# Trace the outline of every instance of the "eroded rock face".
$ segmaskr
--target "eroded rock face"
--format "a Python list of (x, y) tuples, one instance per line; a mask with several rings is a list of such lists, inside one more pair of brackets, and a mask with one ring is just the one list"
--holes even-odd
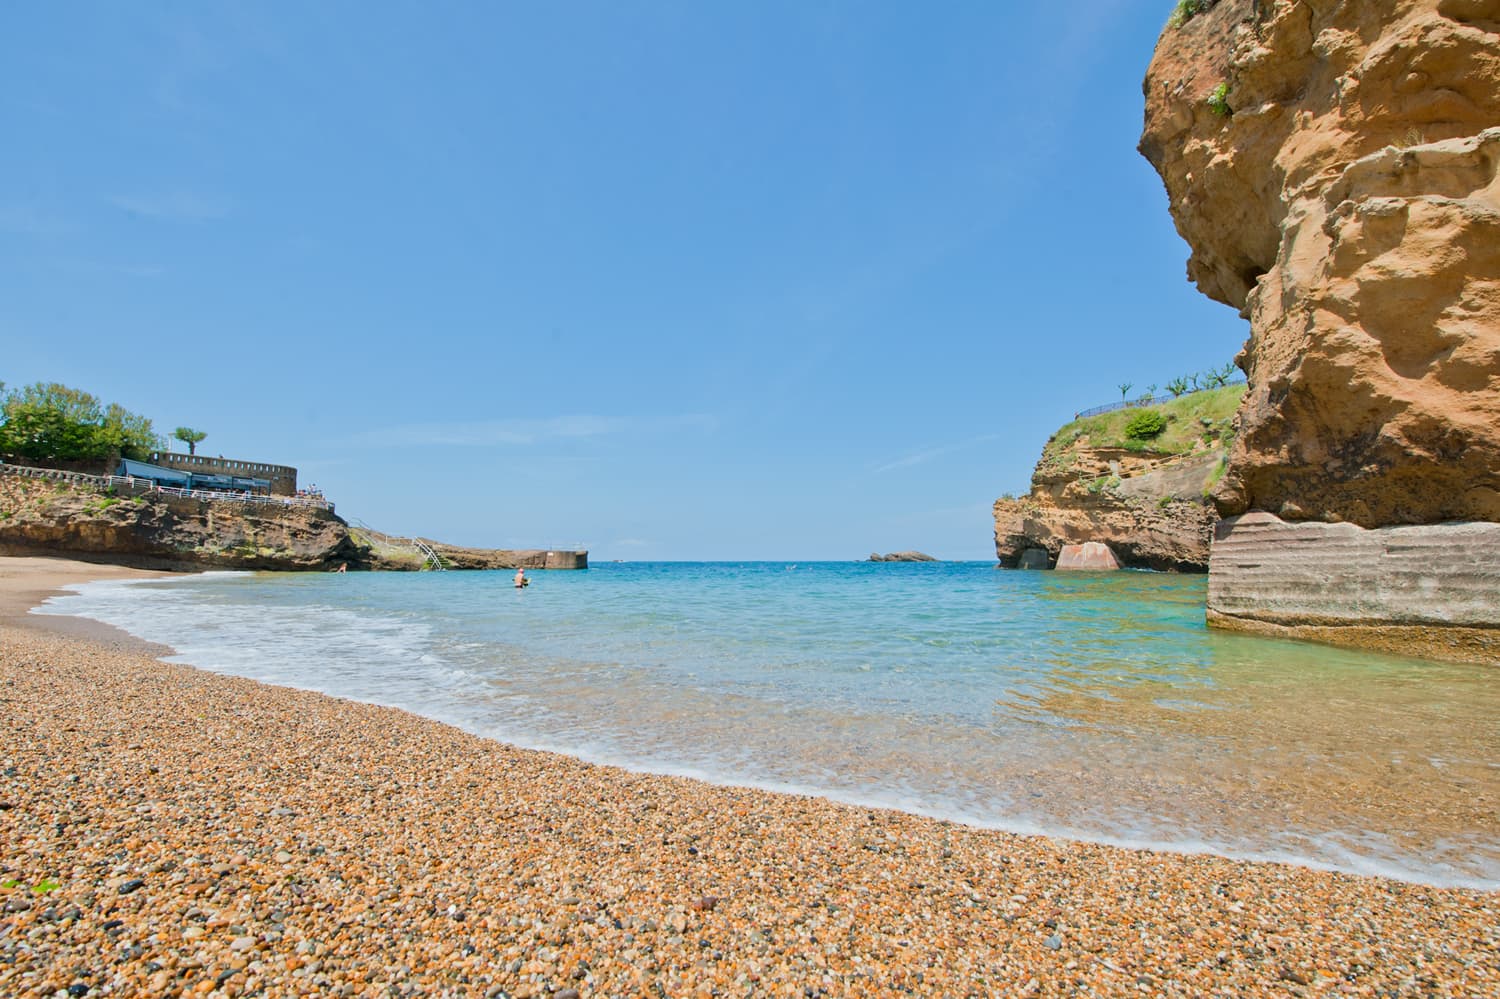
[(1085, 441), (1058, 453), (1050, 444), (1033, 475), (1031, 492), (1021, 499), (998, 499), (994, 505), (996, 556), (1005, 568), (1039, 567), (1035, 553), (1044, 551), (1048, 564), (1056, 566), (1065, 547), (1092, 542), (1107, 544), (1124, 567), (1199, 573), (1207, 571), (1214, 513), (1202, 493), (1224, 457), (1220, 447), (1177, 457), (1146, 456), (1123, 450), (1090, 448)]
[(151, 567), (206, 567), (287, 570), (332, 569), (343, 563), (361, 566), (370, 552), (353, 541), (344, 522), (329, 511), (309, 507), (253, 506), (227, 502), (153, 496), (122, 497), (52, 481), (0, 476), (0, 548), (7, 551), (63, 553)]
[[(1145, 82), (1146, 124), (1140, 148), (1164, 179), (1177, 228), (1193, 249), (1187, 272), (1205, 294), (1238, 309), (1250, 320), (1250, 338), (1239, 360), (1250, 381), (1228, 470), (1212, 494), (1223, 516), (1264, 509), (1289, 520), (1345, 521), (1367, 527), (1463, 520), (1500, 521), (1500, 113), (1500, 0), (1223, 0), (1210, 10), (1164, 31)], [(1207, 100), (1222, 83), (1230, 116), (1217, 114)]]
[(1209, 621), (1244, 630), (1462, 661), (1500, 664), (1500, 628), (1494, 627), (1496, 594), (1500, 591), (1500, 524), (1479, 522), (1400, 526), (1368, 530), (1348, 523), (1287, 522), (1261, 511), (1222, 520), (1216, 528), (1209, 588)]
[[(232, 501), (185, 498), (144, 491), (129, 496), (104, 493), (92, 475), (69, 481), (13, 473), (0, 475), (0, 553), (63, 553), (83, 558), (154, 568), (191, 568), (202, 567), (286, 571), (353, 569), (416, 571), (428, 568), (426, 555), (410, 542), (364, 528), (353, 530), (330, 510), (307, 506), (272, 504), (252, 505)], [(585, 569), (588, 564), (586, 551), (502, 550), (466, 548), (423, 539), (447, 569)]]

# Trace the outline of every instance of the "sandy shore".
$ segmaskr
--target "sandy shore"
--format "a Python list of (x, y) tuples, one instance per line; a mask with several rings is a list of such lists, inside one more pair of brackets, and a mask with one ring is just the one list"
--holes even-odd
[(90, 563), (64, 558), (40, 556), (0, 556), (0, 624), (84, 637), (111, 648), (129, 648), (159, 655), (168, 651), (106, 624), (85, 618), (31, 615), (28, 611), (51, 596), (61, 594), (68, 585), (94, 580), (166, 577), (175, 573), (139, 569), (115, 565)]
[(0, 718), (0, 995), (383, 995), (521, 996), (860, 995), (1500, 995), (1500, 896), (1206, 857), (1187, 857), (1016, 836), (885, 811), (622, 771), (499, 744), (400, 712), (165, 664), (110, 636), (53, 633), (54, 617), (16, 624), (16, 608), (68, 579), (133, 571), (59, 564), (25, 571), (0, 562)]

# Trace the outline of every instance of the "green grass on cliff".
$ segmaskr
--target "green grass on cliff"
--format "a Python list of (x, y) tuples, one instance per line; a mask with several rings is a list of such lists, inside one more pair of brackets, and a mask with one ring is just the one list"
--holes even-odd
[[(1200, 439), (1227, 440), (1230, 434), (1232, 418), (1246, 390), (1243, 384), (1193, 393), (1148, 407), (1128, 408), (1076, 420), (1059, 429), (1048, 442), (1044, 451), (1043, 462), (1066, 466), (1068, 454), (1078, 443), (1093, 449), (1115, 448), (1162, 455), (1172, 455), (1190, 453)], [(1166, 429), (1158, 436), (1147, 441), (1133, 440), (1125, 434), (1126, 424), (1144, 408), (1148, 408), (1161, 414), (1167, 421)]]
[(1172, 28), (1179, 28), (1194, 16), (1208, 11), (1216, 4), (1217, 0), (1179, 0), (1168, 20), (1168, 26)]

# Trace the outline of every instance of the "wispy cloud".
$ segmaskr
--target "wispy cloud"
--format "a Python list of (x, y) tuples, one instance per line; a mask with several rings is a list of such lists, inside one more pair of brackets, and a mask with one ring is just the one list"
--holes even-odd
[(921, 464), (941, 456), (976, 446), (980, 444), (999, 439), (1001, 435), (989, 434), (954, 443), (938, 446), (903, 456), (879, 465), (874, 470), (877, 474)]
[(171, 191), (110, 196), (109, 202), (126, 213), (148, 219), (177, 222), (201, 223), (226, 217), (231, 214), (233, 206), (228, 199), (215, 195), (183, 189)]
[(659, 418), (628, 418), (575, 414), (542, 419), (530, 419), (412, 424), (360, 434), (358, 440), (363, 443), (388, 445), (482, 447), (501, 446), (529, 446), (560, 441), (585, 439), (634, 432), (657, 432), (688, 428), (710, 433), (717, 425), (717, 420), (704, 414), (688, 414)]

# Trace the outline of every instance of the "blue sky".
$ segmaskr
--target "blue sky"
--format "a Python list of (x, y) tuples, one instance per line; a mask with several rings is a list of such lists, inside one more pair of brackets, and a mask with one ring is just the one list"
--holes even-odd
[(62, 381), (151, 417), (163, 433), (185, 424), (208, 432), (202, 452), (296, 465), (349, 515), (384, 529), (478, 546), (587, 544), (596, 559), (846, 559), (911, 547), (945, 558), (992, 558), (990, 503), (1001, 493), (1023, 491), (1045, 438), (1077, 410), (1230, 359), (1246, 337), (1245, 322), (1190, 287), (1160, 181), (1134, 150), (1142, 119), (1141, 77), (1172, 4), (1095, 0), (1060, 5), (767, 2), (643, 2), (318, 4), (36, 4), (11, 7), (0, 32), (0, 345), (0, 381)]

